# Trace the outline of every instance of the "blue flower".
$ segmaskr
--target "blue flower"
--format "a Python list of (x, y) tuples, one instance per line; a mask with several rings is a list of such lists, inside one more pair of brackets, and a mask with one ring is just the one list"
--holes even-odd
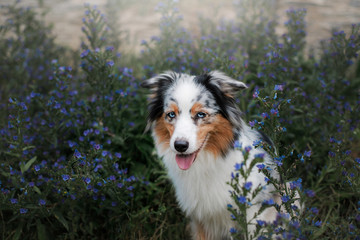
[(28, 209), (24, 208), (20, 208), (20, 213), (22, 214), (26, 214), (28, 211)]
[(250, 190), (252, 186), (252, 182), (246, 182), (244, 186), (246, 190)]
[(315, 192), (313, 190), (307, 189), (303, 191), (305, 192), (305, 194), (309, 197), (314, 197), (315, 196)]
[(76, 149), (75, 150), (74, 156), (78, 159), (82, 157), (80, 152)]
[(235, 234), (233, 233), (237, 233), (237, 230), (234, 228), (230, 228), (230, 233)]
[(242, 147), (242, 145), (237, 139), (234, 143), (234, 148), (239, 149), (243, 148)]
[(286, 203), (287, 202), (290, 200), (289, 196), (285, 196), (287, 195), (281, 197), (282, 202)]
[(236, 199), (240, 202), (238, 203), (245, 204), (247, 202), (246, 197), (242, 196), (241, 196)]
[(102, 151), (102, 156), (104, 157), (108, 155), (108, 151)]
[(268, 200), (265, 200), (264, 199), (263, 204), (267, 205), (271, 205), (275, 204), (274, 200), (272, 198)]
[(86, 177), (84, 180), (84, 181), (86, 184), (90, 184), (91, 180), (89, 177)]
[(63, 180), (66, 181), (70, 179), (70, 176), (66, 174), (63, 174), (62, 177)]
[(266, 225), (266, 222), (262, 220), (256, 220), (258, 225), (261, 227)]
[(112, 46), (108, 46), (104, 49), (107, 51), (108, 51), (112, 52), (114, 49), (114, 47)]
[(304, 156), (309, 157), (311, 156), (311, 150), (307, 151), (305, 151), (304, 154)]
[(315, 214), (318, 214), (319, 212), (318, 208), (316, 207), (311, 207), (311, 212)]
[(236, 171), (238, 171), (243, 167), (244, 163), (236, 163), (234, 167)]
[(106, 62), (106, 65), (110, 67), (112, 67), (114, 65), (114, 61), (110, 60), (111, 61)]
[(265, 164), (260, 164), (256, 165), (256, 167), (260, 170), (265, 168)]
[(42, 206), (46, 205), (46, 201), (43, 199), (39, 199), (39, 205)]
[(19, 201), (15, 198), (11, 198), (10, 201), (12, 204), (17, 204), (18, 202)]
[(274, 90), (277, 91), (283, 91), (284, 89), (284, 85), (275, 85)]
[(316, 227), (320, 227), (322, 225), (322, 221), (319, 220), (314, 223), (314, 224)]

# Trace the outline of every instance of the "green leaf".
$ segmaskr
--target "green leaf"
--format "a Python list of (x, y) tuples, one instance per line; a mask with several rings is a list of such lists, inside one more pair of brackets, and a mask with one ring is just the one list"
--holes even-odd
[(69, 230), (69, 228), (68, 223), (64, 217), (63, 217), (62, 213), (58, 211), (54, 211), (55, 218), (65, 227), (68, 232)]
[(37, 219), (36, 222), (37, 230), (38, 240), (44, 240), (48, 239), (47, 236), (46, 229), (44, 225), (43, 225), (39, 219)]
[(20, 238), (20, 237), (22, 233), (23, 223), (22, 223), (16, 228), (15, 233), (12, 239), (15, 240), (21, 239)]
[(37, 158), (36, 156), (31, 159), (24, 165), (23, 164), (20, 166), (21, 170), (22, 173), (26, 172), (36, 160)]
[(40, 189), (36, 186), (33, 186), (34, 191), (38, 193), (38, 194), (42, 194), (41, 193)]

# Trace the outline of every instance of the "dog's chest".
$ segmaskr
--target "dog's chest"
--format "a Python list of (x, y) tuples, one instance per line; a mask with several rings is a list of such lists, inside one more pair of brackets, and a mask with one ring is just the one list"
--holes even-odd
[(177, 196), (180, 206), (187, 216), (195, 217), (196, 219), (213, 218), (225, 218), (220, 221), (227, 221), (230, 215), (226, 206), (232, 202), (229, 192), (231, 187), (227, 184), (230, 180), (233, 169), (234, 163), (232, 158), (222, 159), (214, 159), (209, 155), (205, 154), (198, 157), (192, 168), (186, 171), (180, 170), (171, 158), (168, 159), (164, 158), (165, 165), (167, 166), (169, 175), (175, 187)]

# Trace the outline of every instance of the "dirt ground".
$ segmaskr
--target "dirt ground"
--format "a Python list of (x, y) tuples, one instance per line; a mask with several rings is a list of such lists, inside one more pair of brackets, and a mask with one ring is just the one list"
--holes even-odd
[[(162, 0), (41, 0), (23, 0), (21, 4), (35, 7), (41, 11), (47, 11), (48, 13), (45, 17), (46, 21), (54, 25), (54, 32), (57, 36), (57, 41), (63, 45), (76, 49), (80, 46), (81, 39), (83, 36), (81, 31), (82, 19), (85, 10), (84, 4), (96, 5), (100, 10), (106, 14), (107, 10), (107, 3), (113, 3), (112, 8), (116, 5), (118, 18), (118, 28), (124, 32), (126, 37), (123, 46), (123, 50), (139, 52), (141, 40), (147, 40), (159, 33), (158, 24), (161, 18), (160, 14), (155, 11), (156, 6)], [(360, 0), (278, 0), (270, 0), (274, 6), (275, 13), (281, 26), (286, 20), (286, 10), (290, 8), (296, 9), (301, 8), (307, 8), (307, 30), (308, 34), (307, 39), (310, 45), (315, 46), (322, 39), (329, 38), (331, 29), (335, 28), (348, 30), (351, 23), (360, 23)], [(233, 9), (233, 0), (178, 0), (179, 4), (179, 9), (184, 18), (183, 23), (186, 28), (195, 33), (198, 31), (197, 26), (197, 22), (200, 15), (213, 18), (235, 20), (236, 14)], [(0, 4), (9, 4), (15, 0), (0, 0)], [(284, 32), (284, 28), (280, 27), (276, 30), (280, 33)], [(42, 7), (38, 8), (38, 2), (42, 2)]]

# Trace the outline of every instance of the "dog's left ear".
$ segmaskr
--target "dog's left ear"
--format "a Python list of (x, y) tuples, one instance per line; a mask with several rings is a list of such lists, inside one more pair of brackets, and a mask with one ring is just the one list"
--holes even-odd
[(217, 85), (225, 95), (227, 95), (231, 97), (234, 97), (237, 93), (239, 91), (247, 88), (246, 84), (240, 81), (233, 79), (230, 77), (219, 71), (212, 71), (208, 73), (210, 75), (212, 83)]

